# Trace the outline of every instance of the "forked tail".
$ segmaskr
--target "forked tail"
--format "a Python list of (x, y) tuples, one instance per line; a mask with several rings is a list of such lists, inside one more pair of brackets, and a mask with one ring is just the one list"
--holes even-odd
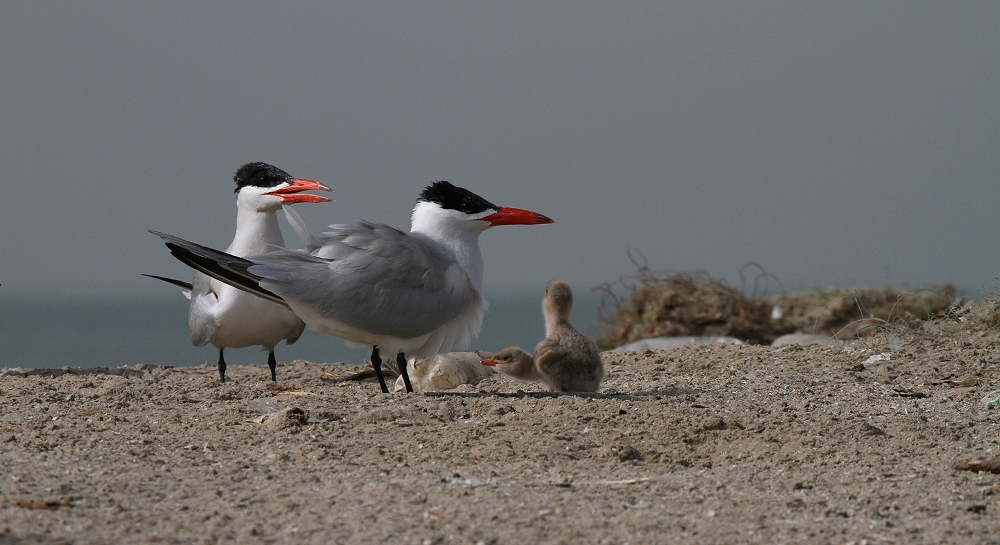
[(179, 287), (189, 292), (193, 289), (192, 284), (187, 282), (175, 279), (160, 276), (141, 273), (142, 276), (144, 276), (160, 280)]

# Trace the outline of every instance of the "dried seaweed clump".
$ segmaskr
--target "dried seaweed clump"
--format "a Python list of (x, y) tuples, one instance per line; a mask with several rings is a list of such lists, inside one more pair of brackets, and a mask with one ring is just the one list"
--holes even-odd
[[(637, 258), (630, 248), (629, 257), (637, 267), (637, 274), (624, 276), (614, 283), (605, 284), (596, 288), (603, 292), (600, 315), (603, 331), (598, 343), (602, 348), (611, 348), (644, 338), (664, 336), (731, 336), (754, 343), (768, 343), (776, 337), (770, 320), (771, 304), (763, 300), (746, 296), (704, 272), (689, 273), (685, 272), (655, 271), (650, 270), (641, 254)], [(617, 293), (622, 287), (627, 292), (624, 296)]]
[(1000, 329), (1000, 294), (994, 294), (992, 297), (982, 300), (977, 308), (976, 317), (983, 326), (990, 329)]
[(842, 339), (868, 332), (883, 325), (890, 324), (913, 327), (926, 320), (944, 317), (958, 299), (958, 292), (954, 285), (947, 284), (930, 289), (911, 291), (896, 287), (837, 289), (804, 292), (770, 298), (772, 303), (781, 307), (782, 316), (777, 327), (783, 334), (800, 332), (835, 335)]
[[(603, 292), (600, 314), (602, 334), (597, 344), (607, 349), (645, 338), (665, 336), (732, 336), (749, 343), (769, 344), (779, 336), (791, 333), (812, 333), (828, 335), (843, 339), (856, 335), (866, 335), (887, 324), (913, 327), (925, 320), (944, 317), (957, 301), (957, 289), (949, 284), (932, 289), (912, 291), (895, 287), (823, 290), (786, 294), (779, 280), (753, 262), (740, 270), (744, 289), (748, 287), (743, 273), (752, 266), (761, 271), (753, 281), (753, 292), (748, 296), (703, 272), (652, 271), (647, 265), (644, 256), (629, 248), (628, 255), (637, 270), (635, 274), (623, 276), (618, 281), (601, 285), (596, 290)], [(766, 283), (773, 280), (782, 293), (771, 297), (758, 297), (762, 281)], [(1000, 309), (991, 316), (1000, 328)]]

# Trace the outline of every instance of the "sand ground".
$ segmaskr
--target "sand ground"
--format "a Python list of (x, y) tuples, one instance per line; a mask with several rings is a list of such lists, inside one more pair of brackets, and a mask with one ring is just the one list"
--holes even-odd
[(0, 544), (23, 543), (587, 543), (1000, 543), (1000, 475), (954, 468), (970, 459), (1000, 455), (1000, 410), (990, 405), (1000, 379), (1000, 335), (955, 321), (896, 333), (901, 349), (889, 350), (888, 334), (821, 347), (704, 346), (640, 353), (604, 354), (608, 375), (601, 398), (491, 395), (540, 389), (497, 376), (444, 396), (380, 394), (374, 381), (341, 383), (324, 374), (349, 373), (355, 366), (298, 362), (280, 366), (277, 388), (267, 381), (265, 366), (231, 367), (226, 385), (219, 383), (213, 366), (170, 368), (143, 366), (96, 374), (34, 375), (7, 371), (0, 375)]

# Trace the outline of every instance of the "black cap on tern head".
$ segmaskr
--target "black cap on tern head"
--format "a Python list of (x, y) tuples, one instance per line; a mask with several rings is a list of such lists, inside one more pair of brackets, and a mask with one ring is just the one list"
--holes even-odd
[(243, 187), (250, 186), (263, 187), (261, 188), (273, 187), (283, 183), (293, 183), (293, 177), (286, 172), (274, 166), (261, 162), (252, 162), (243, 165), (235, 173), (233, 179), (237, 186), (235, 190), (238, 193)]
[(433, 202), (445, 209), (456, 210), (468, 214), (478, 214), (490, 210), (499, 210), (499, 207), (470, 191), (452, 184), (446, 181), (437, 181), (426, 187), (419, 195), (417, 202)]

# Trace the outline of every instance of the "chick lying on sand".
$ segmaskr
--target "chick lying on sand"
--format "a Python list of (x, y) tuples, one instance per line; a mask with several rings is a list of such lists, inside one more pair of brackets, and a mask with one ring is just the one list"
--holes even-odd
[[(408, 372), (414, 391), (419, 392), (440, 391), (453, 389), (463, 384), (472, 384), (492, 374), (492, 370), (479, 364), (482, 359), (490, 356), (490, 352), (480, 351), (474, 352), (452, 352), (438, 355), (433, 358), (419, 359), (411, 358), (407, 365)], [(404, 377), (398, 376), (394, 386), (394, 392), (406, 392)]]
[(573, 305), (572, 291), (568, 283), (556, 279), (548, 283), (542, 305), (546, 328), (546, 337), (536, 348), (534, 357), (516, 347), (509, 347), (497, 352), (492, 358), (484, 359), (482, 364), (494, 366), (502, 372), (519, 380), (532, 381), (541, 381), (554, 391), (567, 392), (597, 392), (604, 373), (598, 349), (594, 341), (575, 330), (568, 319)]
[(480, 362), (484, 365), (493, 366), (504, 374), (516, 379), (528, 382), (541, 382), (543, 377), (536, 368), (533, 356), (518, 347), (509, 347), (496, 352), (492, 357), (486, 358)]

